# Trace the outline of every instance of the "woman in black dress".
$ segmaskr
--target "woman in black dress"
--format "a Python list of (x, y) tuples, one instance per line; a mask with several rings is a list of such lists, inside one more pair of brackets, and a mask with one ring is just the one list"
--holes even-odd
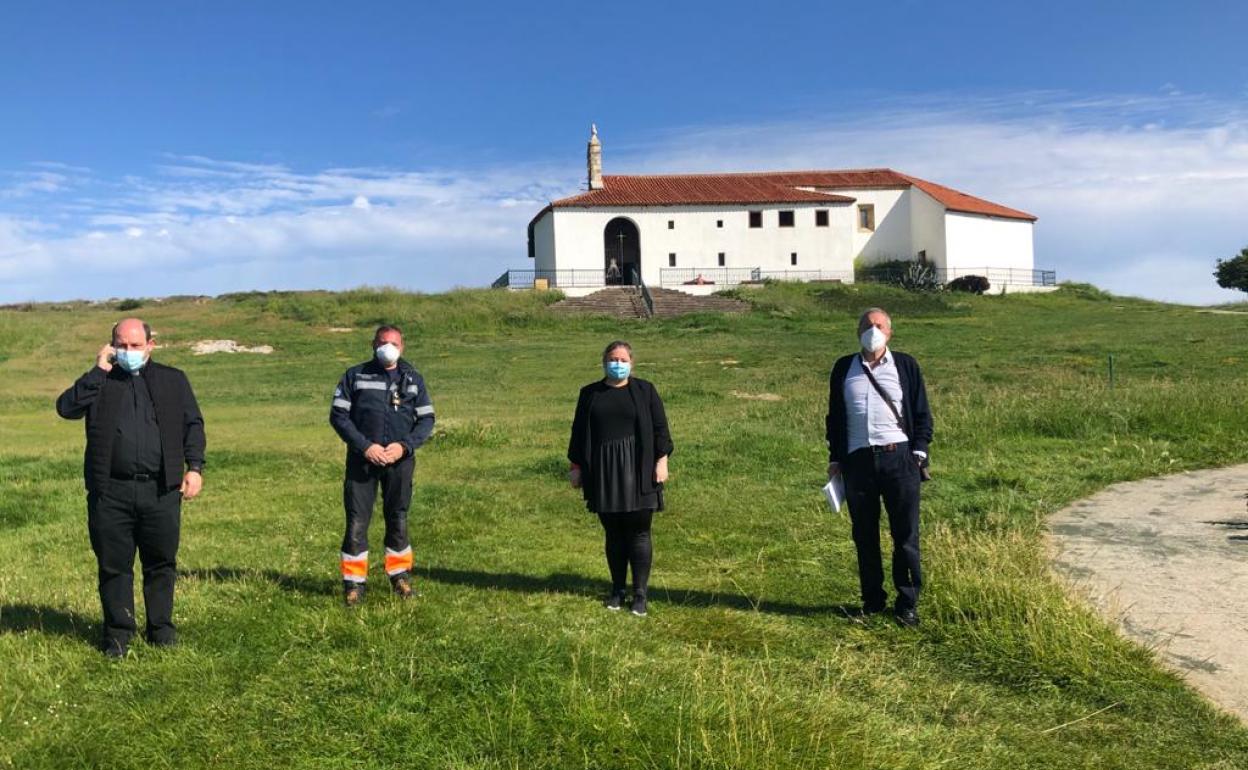
[(568, 454), (572, 487), (581, 487), (588, 509), (598, 515), (605, 532), (605, 551), (613, 586), (604, 606), (614, 611), (623, 607), (628, 569), (632, 567), (633, 579), (632, 613), (644, 617), (647, 611), (647, 587), (652, 557), (650, 530), (653, 513), (663, 509), (663, 484), (668, 478), (668, 459), (673, 447), (662, 402), (652, 383), (631, 376), (632, 350), (627, 342), (612, 341), (603, 352), (604, 378), (581, 388), (574, 418)]

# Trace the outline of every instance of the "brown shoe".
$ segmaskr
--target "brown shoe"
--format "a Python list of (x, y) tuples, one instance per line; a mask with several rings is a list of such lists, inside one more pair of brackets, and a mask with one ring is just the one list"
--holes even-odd
[(404, 600), (412, 598), (414, 593), (409, 577), (399, 577), (392, 581), (392, 588), (395, 595)]
[(344, 594), (344, 602), (346, 607), (351, 608), (359, 606), (364, 601), (365, 590), (364, 586), (359, 583), (345, 589)]

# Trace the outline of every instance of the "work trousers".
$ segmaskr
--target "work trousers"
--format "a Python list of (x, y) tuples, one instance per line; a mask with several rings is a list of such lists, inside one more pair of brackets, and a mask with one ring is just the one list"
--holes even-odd
[(640, 510), (626, 513), (598, 513), (599, 518), (604, 530), (605, 540), (604, 547), (612, 582), (612, 594), (624, 594), (629, 567), (632, 566), (634, 596), (646, 598), (652, 559), (651, 526), (654, 510)]
[(166, 490), (158, 480), (141, 481), (112, 479), (88, 495), (88, 526), (91, 544), (98, 562), (98, 584), (103, 613), (103, 643), (126, 646), (137, 629), (133, 588), (133, 567), (136, 548), (141, 560), (147, 641), (157, 644), (172, 644), (176, 638), (176, 630), (172, 619), (177, 556), (180, 534), (180, 512), (181, 494), (178, 489)]
[(887, 513), (892, 542), (892, 576), (896, 595), (895, 610), (912, 609), (916, 607), (922, 583), (920, 561), (919, 534), (920, 480), (918, 465), (906, 442), (895, 444), (892, 452), (879, 447), (870, 447), (854, 451), (842, 465), (853, 538), (857, 553), (863, 608), (877, 610), (886, 607), (888, 598), (884, 589), (880, 541), (880, 508), (881, 498)]
[(387, 466), (377, 466), (352, 451), (347, 458), (343, 492), (346, 523), (342, 549), (342, 575), (345, 582), (358, 584), (366, 582), (368, 555), (368, 532), (378, 487), (381, 489), (385, 527), (384, 543), (386, 550), (385, 571), (392, 580), (409, 575), (412, 565), (412, 554), (408, 534), (408, 513), (411, 502), (415, 460), (410, 454), (398, 462)]

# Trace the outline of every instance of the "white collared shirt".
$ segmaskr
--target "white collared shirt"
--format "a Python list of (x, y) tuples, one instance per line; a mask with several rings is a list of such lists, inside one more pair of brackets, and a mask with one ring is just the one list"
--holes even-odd
[[(898, 421), (864, 372), (865, 364), (860, 353), (851, 364), (844, 383), (843, 392), (847, 415), (848, 453), (869, 446), (880, 446), (907, 442), (908, 438)], [(886, 348), (883, 355), (871, 373), (897, 409), (898, 414), (903, 414), (903, 395), (898, 370), (891, 352)]]

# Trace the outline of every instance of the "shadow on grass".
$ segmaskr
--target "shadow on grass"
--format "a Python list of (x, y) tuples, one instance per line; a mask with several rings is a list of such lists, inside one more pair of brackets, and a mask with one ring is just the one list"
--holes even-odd
[[(417, 572), (435, 582), (486, 589), (496, 589), (524, 593), (557, 593), (596, 598), (604, 597), (610, 590), (609, 582), (572, 573), (552, 573), (546, 576), (540, 576), (515, 573), (494, 573), (471, 570), (463, 570), (433, 566)], [(860, 614), (860, 608), (846, 605), (809, 606), (780, 601), (756, 600), (737, 594), (725, 594), (693, 589), (651, 587), (650, 598), (675, 605), (705, 608), (719, 607), (792, 616), (817, 616), (821, 615), (852, 616)]]
[(230, 567), (221, 567), (182, 569), (178, 571), (179, 578), (216, 582), (235, 581), (239, 582), (256, 581), (271, 583), (284, 590), (296, 593), (315, 595), (336, 595), (340, 590), (340, 582), (330, 577), (322, 578), (288, 575), (274, 570)]
[[(507, 572), (499, 573), (431, 566), (416, 569), (416, 575), (437, 583), (487, 589), (536, 594), (555, 593), (596, 599), (606, 595), (610, 587), (607, 581), (572, 573), (553, 573), (543, 576)], [(860, 606), (839, 604), (812, 606), (772, 600), (754, 600), (738, 594), (725, 594), (693, 589), (652, 587), (650, 598), (679, 606), (706, 608), (718, 607), (800, 617), (827, 615), (852, 618), (862, 615)], [(333, 575), (322, 578), (288, 575), (272, 570), (229, 567), (219, 567), (179, 570), (179, 577), (216, 582), (229, 581), (263, 581), (290, 592), (319, 596), (338, 595), (342, 585)]]
[(0, 605), (0, 633), (18, 633), (33, 631), (45, 634), (58, 635), (80, 640), (94, 645), (99, 634), (99, 622), (97, 618), (90, 618), (75, 612), (47, 606), (23, 604)]

